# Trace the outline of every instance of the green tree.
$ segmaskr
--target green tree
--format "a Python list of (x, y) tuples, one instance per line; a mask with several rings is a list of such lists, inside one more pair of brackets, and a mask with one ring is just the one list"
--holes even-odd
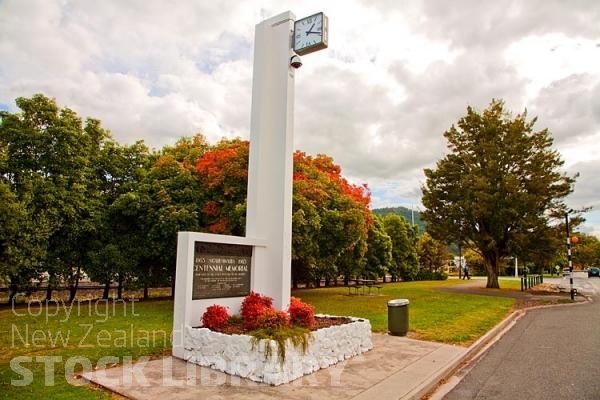
[(364, 275), (369, 279), (375, 279), (378, 277), (382, 277), (385, 282), (387, 272), (392, 262), (392, 241), (388, 234), (386, 233), (382, 218), (374, 216), (373, 224), (370, 225), (369, 229), (367, 242), (366, 265)]
[[(478, 251), (471, 246), (469, 246), (464, 249), (463, 254), (465, 263), (469, 268), (469, 273), (471, 276), (484, 274), (486, 271), (485, 263), (482, 257)], [(509, 268), (508, 263), (505, 268)], [(506, 259), (507, 264), (510, 260)]]
[(600, 266), (600, 242), (597, 237), (583, 233), (575, 233), (571, 236), (577, 237), (576, 242), (572, 244), (573, 264), (575, 268), (580, 269), (595, 266)]
[[(88, 118), (83, 125), (77, 116), (73, 113), (70, 127), (61, 129), (61, 132), (53, 142), (52, 150), (54, 154), (53, 175), (68, 182), (65, 186), (67, 195), (62, 196), (63, 214), (61, 226), (51, 237), (46, 268), (48, 274), (47, 291), (47, 299), (51, 299), (51, 292), (55, 285), (63, 284), (69, 286), (69, 300), (74, 300), (83, 271), (83, 267), (89, 262), (86, 252), (81, 250), (88, 248), (96, 229), (96, 216), (101, 211), (103, 194), (98, 183), (96, 167), (102, 147), (110, 138), (110, 134), (101, 127), (100, 121)], [(64, 185), (55, 182), (58, 189)]]
[(394, 214), (390, 214), (384, 217), (383, 221), (386, 233), (389, 235), (392, 243), (392, 261), (389, 270), (393, 282), (400, 278), (407, 281), (413, 280), (417, 277), (418, 269), (418, 265), (416, 249), (417, 237), (417, 227), (410, 224), (401, 216)]
[(547, 129), (534, 131), (535, 118), (528, 122), (526, 111), (513, 118), (505, 111), (503, 102), (494, 100), (487, 109), (480, 114), (468, 106), (466, 115), (444, 133), (450, 153), (436, 164), (436, 169), (425, 169), (426, 183), (423, 187), (423, 203), (427, 209), (421, 215), (427, 223), (427, 231), (436, 239), (449, 242), (468, 241), (480, 252), (485, 264), (488, 288), (499, 288), (498, 279), (499, 268), (507, 256), (515, 255), (519, 256), (535, 246), (536, 240), (545, 235), (551, 218), (564, 215), (565, 205), (561, 200), (572, 191), (574, 180), (558, 171), (563, 164), (558, 152), (552, 149), (552, 139)]
[(191, 137), (183, 137), (178, 140), (174, 146), (164, 146), (161, 151), (161, 155), (169, 155), (181, 164), (185, 168), (191, 171), (195, 172), (198, 160), (203, 156), (206, 151), (210, 149), (210, 146), (203, 135), (198, 133)]
[(443, 243), (434, 239), (426, 231), (419, 239), (417, 245), (417, 254), (420, 268), (432, 273), (437, 272), (441, 272), (443, 266), (448, 262), (449, 254), (447, 246)]
[(109, 139), (100, 149), (95, 165), (96, 185), (102, 194), (100, 206), (94, 216), (94, 233), (90, 236), (86, 254), (88, 260), (85, 271), (92, 280), (104, 284), (103, 298), (108, 297), (112, 282), (118, 283), (118, 296), (120, 295), (124, 285), (139, 276), (145, 276), (142, 272), (137, 273), (140, 260), (147, 246), (147, 214), (151, 208), (147, 193), (143, 191), (142, 183), (148, 173), (149, 163), (151, 159), (148, 148), (140, 141), (128, 146), (122, 146)]
[(39, 94), (29, 98), (18, 98), (16, 102), (21, 111), (15, 114), (3, 113), (0, 128), (0, 140), (3, 160), (0, 175), (12, 194), (12, 199), (18, 204), (21, 232), (12, 237), (18, 251), (12, 253), (9, 272), (12, 290), (21, 285), (30, 285), (32, 279), (47, 275), (47, 297), (51, 298), (52, 288), (60, 282), (71, 282), (79, 279), (78, 271), (82, 262), (80, 245), (91, 228), (91, 220), (97, 197), (90, 187), (93, 173), (91, 156), (98, 150), (94, 146), (104, 133), (94, 120), (88, 120), (85, 125), (75, 113), (67, 108), (60, 109), (54, 100)]
[(200, 198), (198, 178), (195, 171), (195, 162), (202, 152), (205, 142), (199, 135), (192, 139), (183, 138), (173, 147), (165, 146), (161, 152), (151, 154), (142, 142), (129, 146), (108, 146), (102, 176), (109, 178), (105, 182), (106, 201), (105, 210), (98, 225), (103, 227), (98, 242), (99, 247), (90, 254), (93, 268), (91, 276), (105, 285), (104, 297), (108, 296), (111, 283), (118, 283), (117, 297), (121, 297), (122, 290), (125, 286), (138, 288), (143, 287), (146, 299), (150, 287), (174, 283), (177, 231), (200, 231), (199, 220)]
[(317, 278), (315, 272), (319, 256), (319, 245), (317, 236), (321, 228), (321, 217), (318, 207), (320, 203), (319, 199), (325, 197), (325, 192), (317, 189), (307, 180), (295, 180), (293, 190), (292, 238), (292, 253), (291, 257), (292, 261), (292, 281), (294, 288), (297, 288), (299, 283), (310, 283), (315, 282)]
[(370, 195), (367, 187), (349, 184), (341, 175), (341, 168), (333, 162), (333, 158), (323, 155), (312, 157), (297, 151), (294, 155), (294, 170), (293, 221), (300, 225), (293, 225), (292, 243), (293, 277), (310, 276), (317, 286), (324, 277), (326, 284), (343, 274), (346, 285), (350, 278), (362, 275), (365, 264), (365, 256), (367, 249), (368, 228), (372, 222), (372, 216), (369, 209)]
[(0, 212), (0, 282), (9, 286), (8, 304), (12, 303), (20, 288), (28, 287), (33, 279), (41, 279), (43, 261), (46, 255), (47, 243), (51, 231), (48, 219), (44, 212), (34, 215), (36, 208), (28, 194), (25, 194), (24, 198), (20, 199), (18, 194), (11, 191), (11, 185), (0, 181), (0, 204), (2, 204), (2, 212)]
[[(544, 270), (550, 270), (556, 263), (559, 258), (566, 254), (566, 249), (564, 235), (564, 223), (557, 226), (552, 226), (540, 227), (535, 236), (535, 243), (525, 248), (513, 246), (514, 254), (518, 254), (518, 261), (524, 265), (527, 264), (533, 265), (530, 269), (530, 273), (543, 273)], [(518, 238), (519, 243), (527, 244), (531, 243), (530, 237), (523, 239)], [(506, 275), (514, 275), (514, 266), (507, 268)], [(513, 259), (510, 263), (514, 263)]]
[(176, 263), (177, 233), (181, 231), (202, 231), (201, 219), (203, 194), (201, 184), (195, 168), (186, 159), (197, 159), (204, 150), (204, 142), (200, 140), (195, 140), (196, 145), (187, 146), (188, 156), (178, 160), (178, 155), (181, 151), (181, 144), (173, 148), (163, 148), (163, 155), (152, 165), (146, 181), (146, 187), (153, 206), (150, 210), (146, 219), (148, 228), (147, 234), (148, 250), (146, 263), (143, 267), (145, 286), (153, 285), (157, 282), (170, 282), (173, 288), (175, 283)]

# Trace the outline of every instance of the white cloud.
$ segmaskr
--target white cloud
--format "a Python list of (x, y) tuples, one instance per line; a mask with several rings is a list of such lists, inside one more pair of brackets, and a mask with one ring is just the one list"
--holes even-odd
[(572, 75), (589, 74), (596, 74), (600, 60), (600, 47), (596, 41), (590, 38), (570, 37), (563, 33), (552, 33), (540, 36), (529, 36), (515, 42), (508, 47), (505, 53), (507, 62), (514, 65), (520, 75), (526, 77), (529, 81), (527, 86), (529, 98), (535, 98), (540, 90)]
[[(599, 159), (600, 119), (600, 8), (599, 2), (548, 0), (482, 2), (478, 0), (396, 2), (388, 0), (334, 0), (326, 2), (281, 0), (166, 2), (158, 0), (100, 1), (0, 0), (0, 103), (14, 107), (14, 98), (42, 92), (83, 115), (99, 118), (117, 140), (129, 143), (141, 138), (154, 147), (171, 144), (181, 136), (201, 132), (214, 142), (222, 137), (249, 137), (254, 24), (288, 9), (300, 17), (322, 10), (330, 17), (330, 49), (304, 57), (304, 65), (296, 74), (295, 144), (301, 151), (330, 154), (354, 183), (368, 183), (373, 190), (373, 205), (419, 204), (424, 168), (432, 166), (446, 152), (443, 133), (465, 113), (468, 104), (482, 111), (493, 98), (501, 98), (515, 114), (527, 108), (530, 116), (539, 116), (537, 128), (549, 128), (569, 170), (582, 172), (570, 203), (597, 205), (600, 186), (592, 176)], [(591, 214), (589, 229), (600, 233), (600, 219)]]

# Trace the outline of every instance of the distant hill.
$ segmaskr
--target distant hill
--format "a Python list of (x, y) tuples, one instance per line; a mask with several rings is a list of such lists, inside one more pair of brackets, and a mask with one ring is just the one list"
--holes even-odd
[(385, 216), (389, 214), (394, 214), (399, 215), (405, 218), (409, 223), (413, 223), (418, 226), (419, 233), (425, 233), (425, 223), (421, 219), (419, 211), (410, 209), (405, 207), (400, 206), (398, 207), (388, 207), (376, 209), (371, 210), (373, 213), (379, 216)]

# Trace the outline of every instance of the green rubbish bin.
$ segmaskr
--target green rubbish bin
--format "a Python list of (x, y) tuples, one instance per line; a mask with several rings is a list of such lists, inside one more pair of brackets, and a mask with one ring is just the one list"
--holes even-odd
[(388, 301), (388, 330), (391, 335), (399, 336), (403, 336), (407, 334), (409, 322), (408, 323), (409, 313), (409, 300), (405, 299), (396, 299)]

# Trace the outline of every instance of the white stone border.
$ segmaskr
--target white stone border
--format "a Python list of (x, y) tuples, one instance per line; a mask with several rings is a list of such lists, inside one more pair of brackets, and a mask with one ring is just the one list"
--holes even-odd
[[(307, 351), (303, 354), (301, 348), (295, 348), (289, 339), (286, 345), (285, 361), (280, 362), (276, 341), (270, 341), (271, 351), (270, 358), (265, 356), (266, 341), (262, 341), (253, 349), (251, 336), (246, 335), (231, 335), (214, 332), (206, 328), (186, 328), (184, 340), (184, 359), (190, 362), (262, 383), (277, 386), (338, 363), (367, 351), (373, 348), (371, 328), (369, 320), (350, 317), (351, 323), (333, 326), (313, 331)], [(321, 317), (333, 317), (326, 315), (317, 315)]]

